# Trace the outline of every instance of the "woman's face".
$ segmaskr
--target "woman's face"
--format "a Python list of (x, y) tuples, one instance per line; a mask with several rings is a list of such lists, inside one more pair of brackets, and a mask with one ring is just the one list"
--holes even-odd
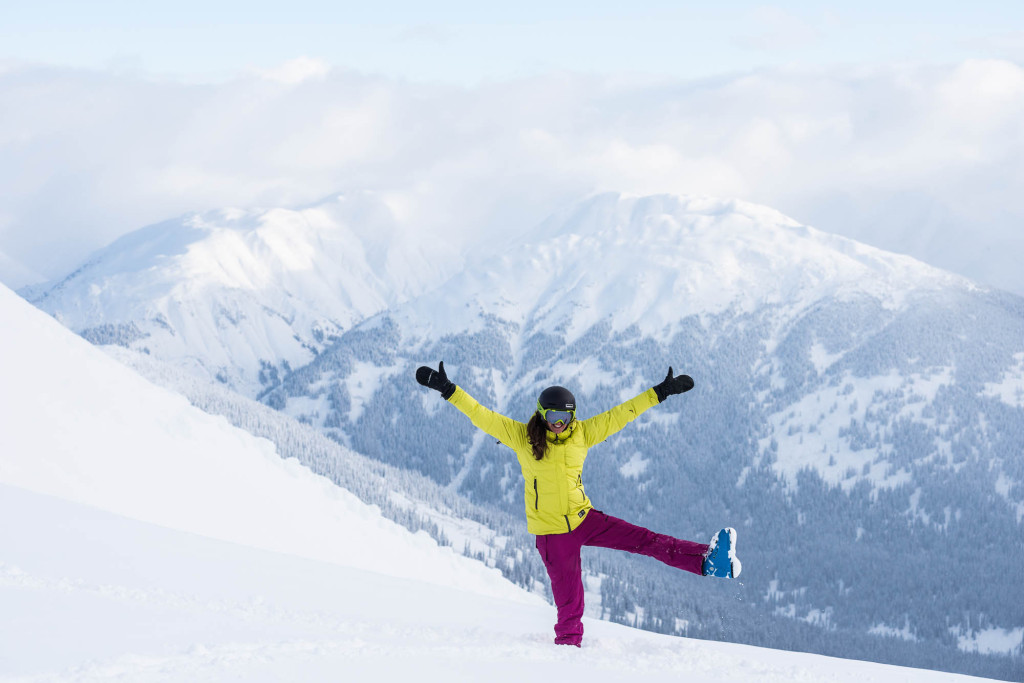
[(547, 421), (547, 427), (552, 433), (559, 434), (565, 430), (568, 426), (568, 422), (560, 422), (553, 424)]
[(559, 434), (566, 430), (574, 419), (575, 411), (571, 410), (545, 409), (539, 408), (539, 413), (545, 421), (548, 430), (556, 434)]

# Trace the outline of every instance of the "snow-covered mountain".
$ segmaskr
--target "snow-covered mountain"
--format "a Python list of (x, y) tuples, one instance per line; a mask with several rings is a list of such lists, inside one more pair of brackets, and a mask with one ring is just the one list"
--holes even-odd
[[(444, 360), (452, 378), (486, 404), (523, 420), (530, 415), (539, 389), (558, 382), (574, 389), (584, 416), (599, 412), (659, 381), (669, 365), (696, 378), (698, 388), (657, 408), (593, 453), (585, 472), (588, 494), (606, 511), (684, 538), (703, 538), (727, 522), (755, 541), (746, 546), (742, 584), (700, 591), (660, 568), (598, 553), (592, 565), (605, 617), (663, 631), (971, 671), (991, 665), (966, 658), (971, 650), (1023, 655), (1024, 597), (1015, 578), (1024, 560), (1021, 527), (1024, 510), (1024, 301), (913, 261), (803, 226), (772, 210), (741, 202), (698, 198), (601, 195), (557, 215), (498, 252), (492, 244), (442, 262), (424, 252), (425, 268), (441, 269), (461, 259), (466, 267), (440, 286), (411, 289), (380, 304), (380, 312), (317, 343), (310, 363), (264, 378), (262, 400), (358, 451), (395, 466), (414, 469), (482, 504), (520, 515), (516, 466), (503, 448), (482, 437), (457, 413), (412, 380), (415, 366)], [(95, 340), (119, 341), (167, 359), (183, 358), (143, 339), (96, 335), (105, 314), (93, 312), (71, 326)], [(233, 348), (215, 337), (223, 329), (211, 325), (187, 353), (202, 358), (206, 348)], [(71, 278), (83, 301), (102, 309), (88, 277)], [(42, 301), (47, 310), (70, 322), (58, 291)], [(139, 326), (145, 318), (127, 316), (117, 324)]]
[(280, 460), (270, 445), (190, 406), (183, 398), (151, 384), (82, 341), (0, 285), (0, 311), (6, 326), (0, 341), (0, 379), (4, 388), (0, 421), (0, 681), (166, 681), (391, 680), (520, 680), (542, 668), (552, 675), (578, 675), (599, 683), (643, 673), (645, 680), (788, 681), (792, 678), (931, 682), (980, 679), (809, 655), (661, 636), (602, 622), (589, 623), (586, 649), (558, 649), (550, 643), (551, 606), (506, 582), (498, 573), (383, 520), (374, 509), (294, 463)]
[[(869, 414), (874, 390), (915, 389), (931, 394), (958, 379), (985, 382), (985, 396), (1003, 396), (1008, 407), (1024, 405), (1015, 398), (1023, 341), (1013, 334), (1021, 324), (1021, 300), (980, 289), (967, 280), (915, 261), (803, 226), (770, 209), (740, 202), (667, 196), (635, 198), (603, 194), (538, 227), (510, 252), (474, 263), (444, 285), (401, 306), (391, 308), (340, 337), (339, 342), (264, 397), (275, 406), (373, 452), (372, 418), (365, 415), (379, 405), (388, 411), (408, 387), (410, 363), (445, 361), (492, 404), (528, 416), (537, 391), (549, 381), (569, 382), (586, 395), (601, 394), (622, 399), (658, 381), (669, 363), (700, 378), (731, 360), (729, 370), (751, 384), (734, 400), (753, 401), (775, 421), (763, 437), (783, 438), (795, 421), (796, 397), (832, 398), (825, 413), (834, 414), (840, 403), (855, 420)], [(959, 315), (969, 308), (972, 321), (987, 309), (996, 309), (976, 322), (958, 348), (912, 348), (919, 340), (893, 337), (911, 317), (941, 311), (962, 327), (970, 322)], [(998, 358), (977, 377), (957, 377), (952, 362), (972, 359), (975, 338), (998, 348)], [(834, 470), (811, 457), (795, 464), (786, 459), (794, 448), (773, 459), (775, 469), (791, 478), (806, 464), (832, 476)], [(987, 324), (1006, 327), (1007, 337), (990, 338), (982, 331)], [(850, 365), (877, 351), (885, 356), (863, 368)], [(893, 347), (873, 350), (875, 342)], [(837, 386), (843, 398), (830, 395)]]
[[(748, 548), (743, 595), (723, 595), (714, 609), (669, 573), (635, 582), (639, 569), (627, 564), (606, 572), (609, 594), (630, 595), (607, 613), (614, 619), (643, 612), (650, 628), (720, 637), (760, 643), (769, 629), (778, 637), (786, 628), (768, 621), (787, 618), (803, 632), (796, 641), (822, 640), (822, 650), (893, 657), (888, 642), (954, 653), (974, 649), (979, 637), (1003, 638), (1004, 652), (1021, 654), (1024, 616), (1017, 568), (1024, 563), (1024, 401), (1019, 390), (1024, 349), (1024, 301), (914, 261), (804, 227), (771, 210), (739, 202), (665, 196), (641, 198), (607, 195), (594, 198), (532, 231), (515, 250), (473, 263), (443, 286), (358, 325), (263, 398), (268, 404), (311, 423), (359, 451), (388, 462), (417, 469), (481, 502), (494, 501), (512, 513), (521, 505), (517, 466), (504, 448), (477, 434), (463, 417), (413, 382), (414, 367), (444, 360), (450, 377), (487, 405), (526, 420), (541, 388), (554, 383), (574, 389), (584, 417), (599, 412), (659, 381), (669, 365), (696, 378), (697, 389), (651, 411), (587, 460), (588, 492), (599, 507), (686, 538), (700, 538), (728, 522), (758, 541)], [(698, 616), (737, 599), (749, 600), (753, 612), (745, 623), (719, 627)], [(954, 568), (972, 566), (973, 580)]]
[(6, 288), (0, 286), (0, 307), (7, 331), (0, 340), (3, 398), (0, 408), (0, 483), (84, 504), (146, 522), (276, 552), (282, 552), (405, 578), (428, 580), (509, 597), (518, 593), (511, 584), (496, 581), (496, 573), (448, 550), (438, 553), (436, 543), (424, 536), (413, 537), (348, 492), (314, 475), (294, 461), (281, 459), (273, 445), (193, 407), (185, 398), (152, 384), (59, 325)]
[(790, 317), (826, 298), (852, 299), (868, 295), (887, 308), (897, 308), (915, 291), (950, 287), (971, 288), (966, 280), (915, 261), (803, 226), (772, 209), (744, 202), (675, 196), (631, 197), (605, 193), (552, 218), (522, 237), (517, 247), (498, 257), (470, 265), (448, 284), (402, 309), (423, 320), (431, 319), (432, 330), (440, 334), (473, 326), (488, 315), (519, 323), (528, 320), (535, 329), (551, 334), (560, 329), (565, 342), (572, 342), (596, 324), (607, 322), (613, 334), (634, 326), (638, 333), (672, 336), (690, 316), (707, 317), (725, 313), (751, 313), (767, 307), (779, 308)]
[(403, 225), (382, 197), (366, 193), (331, 197), (315, 205), (301, 209), (223, 210), (188, 215), (131, 233), (97, 253), (73, 273), (30, 297), (33, 302), (94, 342), (131, 345), (225, 383), (251, 396), (286, 367), (306, 364), (331, 336), (435, 283), (452, 264)]

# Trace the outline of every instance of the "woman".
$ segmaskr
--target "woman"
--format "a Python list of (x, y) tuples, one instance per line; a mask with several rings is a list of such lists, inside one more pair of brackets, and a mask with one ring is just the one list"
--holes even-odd
[(576, 421), (576, 400), (566, 388), (552, 385), (540, 394), (536, 411), (526, 425), (487, 409), (448, 379), (442, 361), (437, 371), (425, 366), (416, 369), (417, 382), (436, 391), (471, 419), (475, 426), (515, 451), (524, 476), (524, 498), (529, 532), (536, 535), (536, 545), (550, 578), (557, 615), (555, 643), (580, 646), (583, 633), (584, 591), (582, 582), (580, 552), (582, 546), (608, 547), (648, 556), (674, 567), (705, 576), (737, 577), (742, 567), (735, 555), (736, 531), (730, 527), (716, 533), (708, 545), (661, 535), (595, 510), (584, 490), (581, 474), (588, 448), (605, 440), (645, 411), (670, 396), (688, 391), (695, 385), (689, 375), (674, 376), (671, 366), (665, 380), (613, 409), (582, 421)]

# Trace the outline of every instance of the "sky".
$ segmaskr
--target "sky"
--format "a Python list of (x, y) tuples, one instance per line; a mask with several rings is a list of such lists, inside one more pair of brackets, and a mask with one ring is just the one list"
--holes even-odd
[(920, 62), (943, 63), (978, 57), (1018, 60), (1024, 57), (1024, 5), (1006, 0), (981, 0), (975, 3), (910, 1), (822, 2), (705, 2), (658, 0), (631, 2), (590, 1), (497, 3), (459, 2), (265, 2), (202, 2), (191, 0), (170, 4), (101, 1), (89, 3), (43, 1), (4, 9), (0, 39), (6, 58), (99, 69), (138, 71), (200, 81), (217, 80), (246, 69), (269, 69), (303, 54), (358, 71), (417, 80), (469, 85), (564, 70), (588, 73), (634, 73), (690, 79), (769, 66)]
[(335, 192), (370, 190), (384, 194), (415, 228), (460, 245), (482, 234), (528, 229), (554, 211), (597, 191), (658, 192), (734, 197), (767, 204), (806, 224), (900, 252), (1024, 294), (1024, 278), (1012, 255), (1024, 253), (1018, 190), (1024, 178), (1024, 4), (1011, 2), (730, 3), (726, 6), (689, 2), (467, 3), (185, 2), (167, 6), (126, 2), (5, 4), (0, 14), (0, 280), (14, 286), (61, 275), (122, 233), (187, 212), (227, 206), (301, 206)]

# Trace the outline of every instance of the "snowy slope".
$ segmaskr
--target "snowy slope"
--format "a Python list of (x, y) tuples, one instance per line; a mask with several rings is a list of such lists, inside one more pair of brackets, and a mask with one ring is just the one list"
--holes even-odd
[(291, 463), (279, 461), (268, 445), (190, 407), (183, 399), (149, 384), (0, 287), (0, 309), (6, 332), (0, 339), (0, 379), (4, 388), (0, 430), (0, 679), (6, 683), (37, 681), (281, 681), (477, 680), (520, 681), (538, 674), (604, 682), (640, 675), (646, 680), (783, 681), (967, 681), (966, 677), (762, 649), (654, 635), (602, 622), (589, 622), (585, 649), (558, 649), (549, 642), (552, 609), (538, 598), (515, 589), (493, 572), (388, 523), (347, 494)]
[(218, 539), (404, 577), (411, 577), (507, 597), (521, 594), (492, 570), (448, 550), (440, 551), (435, 542), (424, 534), (413, 537), (344, 490), (309, 472), (294, 460), (281, 460), (270, 442), (256, 438), (192, 407), (183, 397), (148, 383), (6, 289), (0, 286), (0, 311), (6, 330), (0, 337), (0, 386), (4, 387), (0, 409), (0, 483), (94, 506), (140, 520)]
[(6, 608), (0, 614), (0, 679), (3, 683), (113, 681), (151, 682), (248, 681), (516, 681), (550, 678), (610, 683), (626, 680), (771, 682), (807, 681), (933, 683), (984, 679), (804, 654), (655, 635), (604, 622), (588, 621), (585, 648), (558, 648), (548, 641), (552, 608), (524, 601), (482, 596), (453, 587), (438, 586), (252, 548), (168, 529), (0, 484), (0, 598)]
[(420, 244), (415, 233), (401, 227), (384, 200), (370, 194), (332, 197), (316, 205), (300, 209), (224, 210), (189, 215), (130, 233), (96, 254), (73, 273), (32, 298), (35, 304), (93, 340), (132, 344), (254, 396), (260, 385), (260, 372), (271, 373), (286, 363), (293, 366), (307, 362), (328, 337), (439, 279), (441, 259), (429, 257), (431, 247)]

